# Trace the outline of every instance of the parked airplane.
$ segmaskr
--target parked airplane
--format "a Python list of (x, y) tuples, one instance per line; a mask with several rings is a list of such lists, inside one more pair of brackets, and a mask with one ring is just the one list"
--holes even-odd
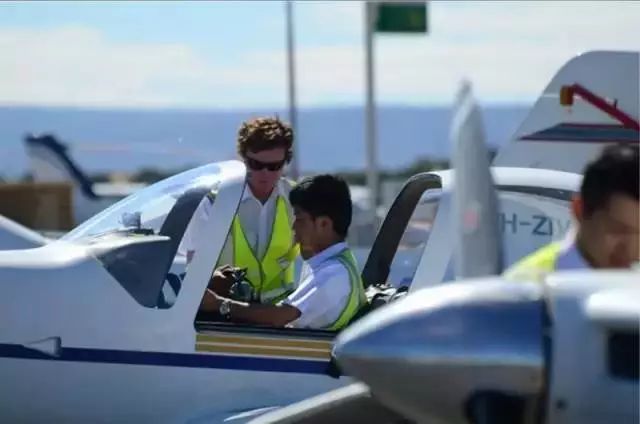
[[(316, 330), (278, 329), (222, 323), (198, 313), (198, 309), (244, 189), (246, 175), (242, 162), (228, 161), (203, 166), (172, 177), (138, 191), (95, 216), (59, 240), (36, 249), (0, 252), (0, 281), (4, 288), (0, 308), (0, 371), (6, 384), (0, 385), (0, 416), (3, 421), (145, 421), (164, 422), (242, 420), (265, 408), (284, 405), (353, 382), (349, 376), (336, 376), (330, 353), (336, 333)], [(410, 249), (416, 261), (405, 283), (413, 290), (450, 280), (454, 274), (452, 259), (452, 171), (421, 173), (409, 179), (387, 214), (362, 272), (366, 286), (388, 281), (399, 251)], [(569, 224), (569, 199), (579, 185), (581, 175), (560, 171), (506, 167), (490, 170), (498, 191), (498, 226), (503, 236), (505, 266), (539, 246), (563, 235)], [(208, 193), (214, 194), (212, 213), (216, 218), (207, 224), (208, 243), (198, 246), (195, 257), (186, 271), (176, 253), (185, 229), (197, 206)], [(429, 237), (419, 246), (404, 246), (399, 243), (418, 206), (428, 210)], [(605, 69), (616, 67), (615, 54), (597, 65)], [(582, 66), (595, 66), (587, 60)]]
[(30, 169), (34, 182), (68, 182), (73, 185), (74, 219), (77, 224), (82, 222), (111, 205), (145, 186), (145, 184), (137, 183), (96, 183), (91, 180), (74, 161), (69, 154), (68, 147), (51, 134), (44, 134), (39, 136), (27, 135), (24, 140), (30, 164)]

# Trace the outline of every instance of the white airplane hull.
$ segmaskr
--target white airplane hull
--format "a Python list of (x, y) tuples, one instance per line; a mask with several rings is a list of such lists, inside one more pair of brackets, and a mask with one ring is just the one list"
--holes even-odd
[[(5, 382), (0, 389), (0, 408), (3, 422), (151, 422), (164, 423), (187, 422), (221, 422), (230, 417), (259, 408), (283, 406), (299, 399), (333, 389), (348, 383), (347, 379), (331, 379), (326, 376), (303, 373), (261, 372), (178, 366), (163, 366), (144, 364), (128, 365), (90, 362), (22, 359), (9, 359), (0, 362), (0, 374)], [(146, 353), (137, 357), (142, 361), (158, 361), (162, 355), (167, 361), (196, 362), (191, 354), (160, 354)], [(93, 359), (89, 351), (76, 350), (76, 356)], [(129, 352), (130, 357), (136, 356), (134, 352)], [(226, 361), (232, 364), (233, 356)]]

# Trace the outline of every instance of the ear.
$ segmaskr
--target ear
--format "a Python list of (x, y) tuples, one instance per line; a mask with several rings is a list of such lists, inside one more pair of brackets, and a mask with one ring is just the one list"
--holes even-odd
[(329, 217), (325, 216), (319, 216), (316, 221), (322, 231), (333, 231), (333, 223), (331, 219)]
[(572, 198), (571, 203), (571, 207), (572, 213), (574, 217), (577, 222), (581, 222), (584, 218), (584, 209), (583, 202), (581, 196), (576, 194)]

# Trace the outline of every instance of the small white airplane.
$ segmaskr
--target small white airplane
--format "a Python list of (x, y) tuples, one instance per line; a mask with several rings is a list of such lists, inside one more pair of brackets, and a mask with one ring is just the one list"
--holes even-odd
[(147, 185), (140, 183), (94, 183), (70, 156), (68, 147), (51, 134), (44, 134), (39, 136), (27, 135), (24, 140), (28, 158), (29, 158), (31, 174), (35, 182), (68, 182), (73, 186), (74, 221), (79, 224), (104, 209)]
[[(0, 421), (88, 422), (105, 421), (198, 422), (244, 421), (261, 412), (354, 382), (351, 377), (337, 374), (330, 355), (336, 333), (316, 330), (279, 329), (221, 323), (197, 311), (245, 187), (245, 168), (240, 161), (226, 161), (189, 170), (136, 192), (92, 218), (58, 240), (39, 248), (0, 252), (0, 284), (4, 285), (0, 306), (0, 373), (5, 384), (0, 385)], [(369, 286), (394, 280), (389, 270), (401, 259), (410, 271), (398, 284), (410, 285), (410, 292), (446, 281), (454, 275), (452, 224), (453, 175), (451, 171), (421, 173), (409, 179), (390, 209), (380, 229), (363, 270), (364, 283)], [(569, 225), (569, 199), (579, 186), (580, 174), (547, 169), (495, 167), (490, 170), (497, 188), (498, 228), (502, 233), (505, 250), (504, 265), (564, 234)], [(196, 255), (185, 272), (184, 258), (176, 254), (186, 227), (200, 201), (212, 192), (214, 218), (203, 231), (211, 235), (207, 243), (197, 247)], [(594, 53), (576, 57), (569, 64), (578, 76), (580, 68), (599, 66), (601, 79), (625, 62), (616, 59), (625, 53)], [(399, 244), (415, 212), (431, 229), (422, 244), (408, 247)], [(465, 215), (471, 225), (477, 215)]]

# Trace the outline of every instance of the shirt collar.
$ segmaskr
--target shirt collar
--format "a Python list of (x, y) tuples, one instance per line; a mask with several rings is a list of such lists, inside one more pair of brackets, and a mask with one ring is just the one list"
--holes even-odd
[(330, 246), (324, 250), (309, 258), (306, 262), (311, 268), (316, 268), (323, 263), (332, 257), (336, 255), (348, 247), (346, 242), (340, 242)]
[[(241, 203), (244, 202), (249, 199), (252, 199), (256, 201), (261, 203), (254, 195), (250, 187), (247, 183), (241, 199)], [(265, 204), (269, 202), (273, 199), (278, 195), (280, 194), (280, 183), (278, 182), (272, 191), (269, 197), (265, 203)]]

